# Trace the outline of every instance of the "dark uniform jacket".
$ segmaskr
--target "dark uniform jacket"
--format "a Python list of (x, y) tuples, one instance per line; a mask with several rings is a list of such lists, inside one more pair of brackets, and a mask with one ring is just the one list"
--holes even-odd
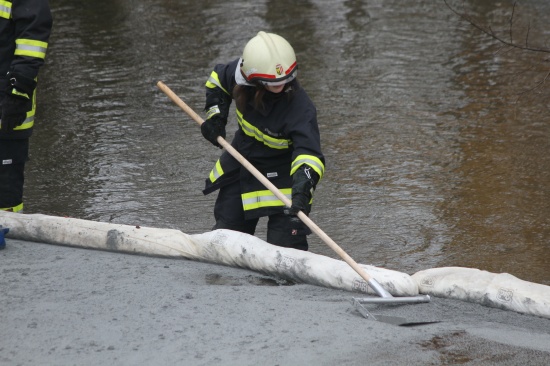
[[(277, 94), (266, 92), (264, 110), (257, 111), (250, 102), (244, 111), (236, 109), (237, 119), (239, 127), (231, 144), (240, 153), (291, 200), (292, 174), (303, 164), (310, 166), (321, 178), (324, 174), (325, 160), (321, 150), (320, 137), (315, 106), (306, 93), (299, 85), (297, 81), (293, 81), (290, 88), (285, 92)], [(242, 201), (246, 219), (269, 215), (283, 211), (285, 205), (228, 153), (224, 151), (206, 181), (205, 195), (231, 182), (240, 181)], [(209, 93), (223, 93), (230, 104), (233, 89), (236, 84), (235, 73), (238, 68), (239, 59), (228, 64), (216, 66), (206, 84), (207, 98)]]
[[(20, 80), (28, 80), (36, 82), (39, 68), (44, 64), (44, 60), (52, 25), (52, 18), (49, 5), (47, 0), (1, 0), (0, 5), (0, 106), (6, 94), (13, 92), (14, 75)], [(34, 89), (29, 96), (29, 108), (26, 119), (21, 126), (16, 127), (13, 131), (8, 132), (0, 130), (0, 139), (15, 139), (28, 138), (32, 133), (32, 128), (34, 124), (35, 100), (36, 93)]]

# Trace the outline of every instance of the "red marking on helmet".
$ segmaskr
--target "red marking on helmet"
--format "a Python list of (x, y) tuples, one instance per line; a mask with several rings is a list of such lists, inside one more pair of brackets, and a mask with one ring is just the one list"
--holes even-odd
[(287, 75), (291, 73), (293, 71), (297, 64), (297, 62), (295, 62), (285, 71), (285, 75), (286, 73)]
[[(252, 73), (254, 74), (247, 75), (249, 76), (245, 78), (249, 81), (256, 78), (265, 79), (276, 79), (277, 77), (276, 75), (270, 74)], [(297, 66), (297, 62), (295, 62), (285, 71), (285, 75), (291, 74)]]
[(255, 74), (251, 74), (248, 76), (248, 80), (250, 80), (256, 78), (270, 79), (274, 79), (277, 77), (274, 75), (266, 74), (262, 74), (256, 73)]

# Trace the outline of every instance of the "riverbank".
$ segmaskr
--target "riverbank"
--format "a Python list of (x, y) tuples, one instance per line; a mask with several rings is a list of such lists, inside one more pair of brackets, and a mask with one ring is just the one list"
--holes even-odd
[(410, 321), (441, 321), (434, 324), (411, 327), (402, 327), (363, 318), (349, 301), (360, 294), (303, 284), (292, 284), (247, 270), (188, 260), (142, 256), (58, 246), (8, 239), (6, 249), (0, 252), (0, 325), (0, 365), (54, 364), (59, 365), (110, 364), (123, 365), (145, 364), (150, 365), (180, 364), (191, 365), (335, 365), (441, 365), (453, 364), (474, 365), (547, 365), (550, 361), (550, 320), (455, 300), (436, 298), (429, 304), (368, 306), (371, 313), (403, 317)]

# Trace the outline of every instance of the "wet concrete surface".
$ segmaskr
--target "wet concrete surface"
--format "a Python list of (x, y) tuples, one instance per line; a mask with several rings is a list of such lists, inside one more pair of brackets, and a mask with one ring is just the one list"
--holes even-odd
[(158, 365), (176, 364), (195, 365), (446, 365), (547, 365), (550, 361), (550, 320), (455, 300), (435, 298), (428, 304), (397, 305), (366, 305), (371, 313), (404, 318), (411, 322), (440, 321), (434, 324), (406, 327), (366, 319), (351, 305), (351, 298), (362, 295), (308, 285), (288, 283), (247, 270), (186, 260), (132, 255), (51, 245), (7, 239), (7, 249), (0, 252), (0, 309), (0, 365), (133, 365), (137, 364)]

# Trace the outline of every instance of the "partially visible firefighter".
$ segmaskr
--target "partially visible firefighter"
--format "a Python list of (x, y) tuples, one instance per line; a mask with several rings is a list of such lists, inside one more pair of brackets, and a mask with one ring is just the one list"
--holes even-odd
[(311, 232), (296, 215), (300, 211), (309, 214), (315, 189), (325, 170), (325, 159), (322, 152), (316, 108), (296, 78), (298, 67), (295, 53), (291, 45), (282, 36), (261, 31), (246, 44), (241, 57), (227, 64), (217, 64), (206, 83), (206, 120), (201, 127), (202, 135), (218, 148), (217, 136), (226, 137), (226, 127), (230, 106), (234, 99), (238, 127), (231, 145), (293, 202), (289, 209), (283, 203), (225, 150), (220, 157), (206, 182), (205, 195), (219, 189), (214, 211), (215, 223), (214, 229), (229, 229), (254, 235), (260, 217), (268, 217), (267, 230), (267, 241), (275, 245), (308, 251), (307, 237)]
[(29, 145), (29, 139), (32, 133), (35, 120), (36, 100), (36, 91), (39, 69), (43, 66), (53, 21), (48, 0), (0, 0), (0, 159), (0, 210), (22, 212), (23, 204), (24, 169), (28, 159)]

